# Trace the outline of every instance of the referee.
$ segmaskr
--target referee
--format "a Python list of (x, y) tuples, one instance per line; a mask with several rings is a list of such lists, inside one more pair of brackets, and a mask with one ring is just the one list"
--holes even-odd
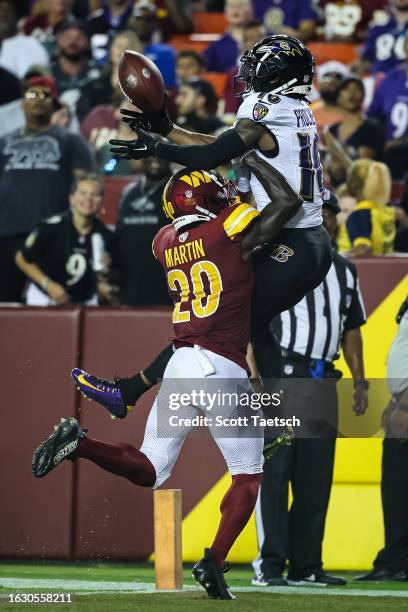
[[(333, 262), (325, 280), (294, 307), (275, 318), (271, 325), (280, 342), (283, 359), (283, 387), (291, 379), (298, 379), (287, 385), (287, 410), (300, 417), (303, 428), (301, 436), (294, 439), (291, 446), (283, 446), (273, 458), (265, 462), (263, 479), (256, 509), (256, 519), (259, 553), (253, 564), (255, 575), (251, 583), (256, 586), (302, 585), (344, 585), (346, 580), (327, 574), (322, 567), (322, 545), (326, 515), (331, 490), (337, 429), (337, 401), (336, 382), (341, 376), (341, 372), (335, 369), (333, 362), (337, 357), (340, 343), (354, 380), (355, 389), (353, 409), (356, 415), (364, 414), (367, 406), (367, 383), (365, 379), (360, 328), (365, 322), (365, 313), (355, 266), (333, 250)], [(336, 216), (340, 210), (334, 195), (323, 203), (323, 220), (334, 247), (338, 230)], [(288, 512), (288, 490), (290, 480), (294, 502)], [(282, 578), (287, 560), (289, 564), (287, 579)]]

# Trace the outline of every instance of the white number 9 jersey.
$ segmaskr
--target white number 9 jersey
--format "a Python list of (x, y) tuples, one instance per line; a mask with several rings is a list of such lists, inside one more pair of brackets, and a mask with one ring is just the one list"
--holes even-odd
[[(245, 97), (237, 113), (237, 121), (245, 118), (262, 124), (272, 137), (275, 143), (275, 148), (270, 155), (261, 152), (257, 149), (257, 153), (261, 158), (279, 171), (288, 181), (292, 187), (304, 200), (302, 207), (296, 214), (285, 226), (292, 228), (306, 228), (320, 225), (322, 221), (321, 209), (324, 186), (323, 181), (323, 173), (318, 150), (318, 135), (314, 116), (307, 103), (287, 96), (254, 93)], [(251, 187), (258, 209), (261, 210), (269, 203), (270, 199), (256, 177), (251, 175)]]

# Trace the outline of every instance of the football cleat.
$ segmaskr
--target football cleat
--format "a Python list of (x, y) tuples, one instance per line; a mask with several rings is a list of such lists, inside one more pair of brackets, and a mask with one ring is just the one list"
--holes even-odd
[(87, 430), (81, 428), (78, 422), (75, 418), (70, 418), (66, 419), (62, 418), (59, 424), (54, 426), (54, 431), (49, 438), (45, 439), (43, 443), (38, 447), (34, 453), (32, 461), (32, 471), (34, 476), (38, 478), (42, 478), (55, 468), (62, 460), (74, 460), (77, 455), (77, 448), (80, 440), (84, 438)]
[(118, 385), (121, 379), (116, 379), (112, 380), (96, 377), (78, 368), (74, 368), (71, 374), (75, 384), (85, 397), (98, 403), (105, 407), (110, 412), (112, 419), (122, 419), (126, 417), (128, 413), (133, 407), (125, 404), (121, 391)]
[(286, 586), (287, 584), (286, 579), (281, 575), (274, 575), (267, 573), (255, 574), (251, 582), (253, 586), (265, 587), (276, 586)]
[(229, 564), (225, 563), (223, 568), (218, 567), (213, 560), (211, 551), (207, 548), (204, 549), (204, 557), (193, 567), (192, 576), (206, 591), (210, 599), (216, 599), (231, 600), (236, 598), (231, 592), (229, 587), (224, 578), (224, 573), (229, 572)]

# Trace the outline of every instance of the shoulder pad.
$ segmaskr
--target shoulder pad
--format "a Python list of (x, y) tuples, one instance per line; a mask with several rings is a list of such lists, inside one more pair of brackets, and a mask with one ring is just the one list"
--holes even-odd
[(245, 231), (253, 220), (261, 214), (251, 205), (244, 203), (240, 203), (230, 208), (228, 216), (224, 219), (223, 226), (226, 235), (232, 240), (238, 235)]

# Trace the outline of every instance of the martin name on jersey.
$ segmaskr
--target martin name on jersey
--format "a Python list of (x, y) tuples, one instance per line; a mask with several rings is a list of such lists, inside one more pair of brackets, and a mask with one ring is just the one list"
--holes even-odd
[[(269, 155), (257, 149), (257, 154), (284, 175), (292, 187), (304, 200), (303, 205), (295, 215), (286, 223), (285, 227), (292, 228), (307, 228), (321, 225), (322, 221), (321, 210), (323, 189), (323, 171), (320, 160), (318, 148), (318, 136), (315, 119), (306, 101), (270, 93), (252, 93), (245, 96), (237, 114), (237, 122), (241, 119), (248, 119), (263, 124), (274, 140), (275, 147)], [(258, 209), (261, 210), (269, 203), (270, 199), (257, 178), (252, 174), (251, 179), (251, 187)]]

